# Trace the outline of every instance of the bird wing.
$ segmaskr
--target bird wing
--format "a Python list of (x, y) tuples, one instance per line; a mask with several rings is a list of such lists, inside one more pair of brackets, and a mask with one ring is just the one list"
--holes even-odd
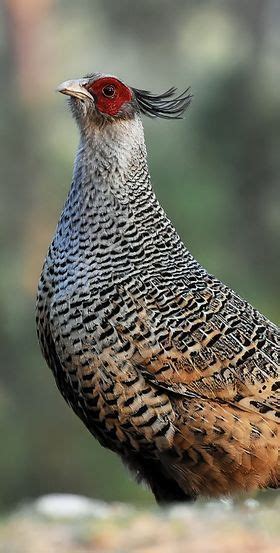
[(279, 394), (279, 329), (245, 301), (215, 278), (208, 275), (207, 280), (200, 288), (185, 279), (175, 282), (167, 286), (159, 276), (144, 282), (138, 279), (122, 286), (119, 291), (124, 300), (124, 305), (129, 306), (128, 315), (116, 326), (121, 340), (129, 342), (133, 351), (133, 361), (149, 381), (161, 388), (180, 395), (202, 397), (232, 404), (241, 409), (260, 413), (279, 422), (280, 399)]

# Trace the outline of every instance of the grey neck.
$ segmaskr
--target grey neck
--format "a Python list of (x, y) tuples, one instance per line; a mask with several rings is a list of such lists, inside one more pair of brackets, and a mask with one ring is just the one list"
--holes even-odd
[(174, 229), (157, 200), (151, 186), (147, 163), (143, 130), (140, 118), (136, 116), (133, 120), (121, 121), (101, 129), (95, 129), (82, 135), (75, 163), (72, 185), (59, 223), (53, 246), (61, 252), (71, 252), (69, 259), (82, 263), (90, 255), (90, 266), (98, 269), (98, 274), (107, 279), (125, 272), (134, 273), (153, 268), (157, 271), (168, 266), (173, 266), (176, 261), (180, 264), (190, 258)]
[(139, 193), (138, 170), (142, 172), (142, 184), (144, 176), (145, 187), (150, 187), (150, 182), (147, 163), (143, 129), (139, 115), (132, 120), (119, 121), (100, 129), (96, 127), (82, 132), (81, 139), (75, 162), (72, 189), (76, 189), (80, 194), (89, 187), (94, 197), (100, 194), (112, 195), (124, 202), (128, 202)]

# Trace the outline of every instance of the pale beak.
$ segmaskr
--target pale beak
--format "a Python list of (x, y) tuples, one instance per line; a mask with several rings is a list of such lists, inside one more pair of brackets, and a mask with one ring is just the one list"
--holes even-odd
[(88, 79), (75, 79), (77, 80), (72, 80), (66, 81), (62, 83), (58, 86), (56, 90), (61, 93), (67, 95), (75, 97), (81, 99), (89, 98), (93, 101), (93, 97), (84, 86), (88, 83)]

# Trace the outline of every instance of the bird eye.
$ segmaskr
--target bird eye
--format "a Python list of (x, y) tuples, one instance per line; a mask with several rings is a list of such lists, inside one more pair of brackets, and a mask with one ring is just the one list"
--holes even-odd
[(112, 85), (107, 85), (102, 89), (103, 95), (109, 98), (112, 98), (115, 94), (115, 87)]

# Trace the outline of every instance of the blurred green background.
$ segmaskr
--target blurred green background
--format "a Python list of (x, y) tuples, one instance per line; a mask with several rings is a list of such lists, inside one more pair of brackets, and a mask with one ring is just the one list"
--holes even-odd
[(181, 89), (190, 84), (195, 97), (184, 121), (145, 120), (146, 139), (153, 182), (158, 196), (188, 247), (200, 262), (276, 322), (280, 321), (279, 268), (280, 82), (280, 4), (278, 0), (207, 0), (144, 0), (140, 2), (108, 0), (4, 0), (0, 6), (0, 42), (1, 98), (0, 107), (1, 235), (0, 346), (1, 356), (0, 401), (1, 450), (0, 459), (0, 508), (6, 509), (25, 499), (51, 492), (73, 492), (101, 498), (147, 502), (152, 501), (150, 494), (136, 485), (114, 455), (100, 447), (60, 397), (51, 374), (43, 360), (37, 344), (34, 319), (34, 307), (37, 282), (47, 247), (50, 241), (69, 186), (78, 134), (63, 97), (54, 93), (55, 86), (62, 81), (96, 71), (113, 73), (132, 85), (159, 93), (174, 84)]

